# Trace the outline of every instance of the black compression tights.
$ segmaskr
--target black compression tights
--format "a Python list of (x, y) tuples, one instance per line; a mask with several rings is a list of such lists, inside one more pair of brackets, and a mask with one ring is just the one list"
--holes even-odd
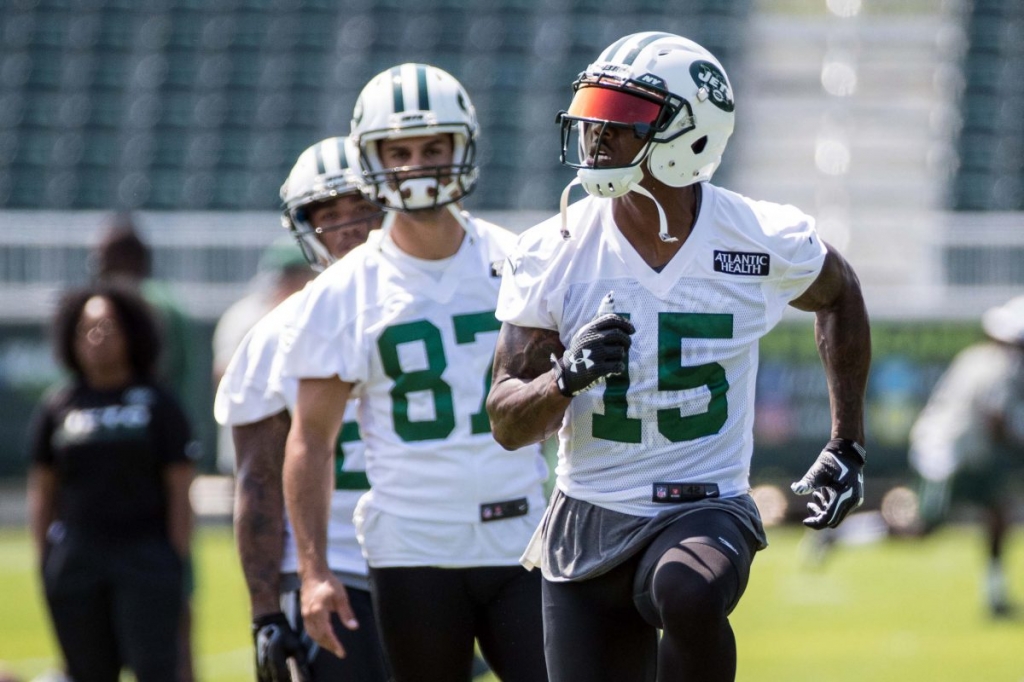
[(519, 566), (452, 569), (421, 567), (371, 569), (375, 612), (384, 647), (395, 682), (468, 682), (471, 678), (474, 638), (478, 642), (485, 659), (497, 676), (505, 682), (546, 682), (540, 607), (540, 578), (537, 572), (529, 572)]
[(639, 558), (633, 559), (603, 575), (582, 582), (559, 583), (544, 582), (545, 641), (551, 682), (684, 682), (717, 682), (734, 680), (736, 672), (736, 644), (727, 616), (739, 595), (740, 583), (736, 568), (720, 550), (707, 544), (688, 542), (665, 551), (654, 570), (651, 593), (654, 608), (665, 628), (659, 645), (656, 629), (641, 618), (633, 603), (633, 581)]

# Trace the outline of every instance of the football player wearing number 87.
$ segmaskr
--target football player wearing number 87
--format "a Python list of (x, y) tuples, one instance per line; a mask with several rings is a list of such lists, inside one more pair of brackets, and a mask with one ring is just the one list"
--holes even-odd
[[(744, 592), (755, 553), (766, 546), (765, 533), (749, 491), (759, 339), (779, 321), (787, 305), (815, 313), (817, 340), (830, 392), (832, 438), (795, 490), (815, 494), (805, 523), (814, 528), (836, 525), (863, 500), (863, 401), (870, 359), (870, 329), (857, 278), (845, 259), (816, 235), (813, 219), (793, 207), (748, 199), (709, 183), (733, 129), (734, 98), (724, 68), (712, 54), (694, 42), (672, 34), (652, 32), (625, 36), (610, 46), (577, 78), (568, 110), (560, 113), (563, 163), (577, 169), (577, 180), (590, 196), (569, 206), (567, 186), (559, 215), (523, 233), (506, 266), (496, 315), (502, 320), (488, 407), (497, 441), (514, 449), (559, 433), (557, 489), (522, 563), (541, 568), (549, 677), (555, 681), (734, 680), (737, 648), (728, 617)], [(601, 304), (612, 289), (615, 303)]]
[(383, 647), (395, 681), (470, 680), (475, 641), (492, 670), (505, 682), (545, 680), (539, 577), (517, 562), (544, 510), (543, 483), (548, 472), (538, 446), (528, 445), (509, 453), (494, 441), (484, 406), (499, 323), (494, 316), (502, 263), (515, 242), (514, 234), (463, 212), (458, 204), (476, 185), (476, 117), (468, 94), (450, 73), (426, 64), (402, 64), (371, 78), (356, 102), (350, 136), (350, 166), (358, 170), (361, 193), (388, 211), (382, 229), (317, 278), (293, 327), (294, 342), (284, 356), (284, 373), (299, 379), (298, 396), (285, 456), (285, 499), (298, 542), (303, 617), (307, 633), (329, 650), (342, 654), (328, 623), (333, 615), (355, 628), (342, 586), (330, 575), (324, 554), (327, 489), (324, 484), (346, 401), (355, 394), (360, 398), (359, 423), (371, 491), (362, 497), (354, 513), (357, 533), (370, 569), (370, 586)]

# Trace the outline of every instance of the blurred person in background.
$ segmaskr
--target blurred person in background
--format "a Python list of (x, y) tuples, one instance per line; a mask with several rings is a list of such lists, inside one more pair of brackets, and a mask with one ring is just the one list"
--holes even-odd
[(365, 627), (353, 612), (345, 587), (330, 570), (327, 551), (328, 487), (324, 485), (349, 397), (359, 397), (359, 420), (371, 490), (362, 497), (354, 515), (358, 536), (369, 567), (375, 615), (389, 666), (395, 682), (465, 681), (471, 678), (475, 640), (495, 675), (506, 682), (545, 681), (539, 578), (517, 563), (541, 514), (546, 466), (537, 446), (506, 453), (492, 438), (484, 406), (498, 324), (494, 316), (501, 264), (515, 240), (512, 233), (463, 212), (459, 204), (474, 188), (478, 172), (475, 157), (478, 128), (474, 107), (462, 85), (448, 73), (431, 65), (407, 63), (377, 74), (361, 91), (353, 113), (349, 164), (358, 171), (363, 194), (389, 211), (383, 228), (313, 281), (284, 356), (284, 375), (300, 380), (286, 452), (285, 499), (298, 544), (303, 615), (309, 635), (340, 656), (344, 648), (335, 634), (337, 618), (349, 629)]
[(982, 510), (987, 542), (988, 564), (984, 580), (986, 607), (995, 618), (1014, 614), (1015, 608), (1008, 595), (1005, 565), (1005, 545), (1011, 528), (1014, 502), (1022, 492), (1021, 475), (1024, 471), (1024, 296), (1019, 296), (1002, 305), (989, 309), (981, 318), (982, 328), (988, 338), (961, 351), (936, 384), (926, 405), (911, 430), (909, 456), (910, 463), (921, 479), (919, 501), (923, 533), (930, 533), (946, 520), (954, 504), (970, 505)]
[[(346, 658), (339, 658), (305, 637), (299, 606), (299, 587), (295, 541), (284, 513), (282, 470), (286, 440), (298, 388), (296, 380), (280, 378), (276, 359), (282, 331), (303, 305), (305, 289), (289, 297), (260, 319), (243, 339), (227, 367), (216, 394), (214, 410), (218, 422), (232, 429), (236, 455), (235, 537), (250, 598), (258, 681), (277, 682), (290, 679), (286, 661), (290, 656), (310, 681), (347, 680), (355, 682), (385, 682), (387, 675), (373, 615), (366, 567), (351, 520), (357, 500), (369, 488), (363, 464), (363, 450), (354, 421), (356, 402), (347, 405), (346, 424), (336, 444), (327, 551), (328, 563), (335, 576), (346, 586), (350, 604), (362, 626), (352, 631), (335, 622), (334, 633), (345, 646)], [(298, 241), (310, 267), (318, 273), (367, 239), (370, 231), (380, 226), (383, 211), (363, 198), (347, 166), (343, 137), (324, 139), (302, 153), (281, 189), (284, 223)]]
[[(748, 490), (759, 339), (777, 324), (788, 306), (816, 313), (816, 338), (828, 384), (832, 413), (831, 438), (793, 491), (813, 495), (804, 524), (815, 529), (836, 526), (863, 501), (863, 406), (870, 356), (869, 325), (857, 277), (845, 259), (817, 236), (813, 219), (793, 207), (752, 200), (709, 183), (733, 129), (734, 96), (723, 67), (711, 53), (693, 41), (667, 33), (651, 32), (627, 35), (610, 46), (577, 78), (568, 110), (561, 113), (563, 163), (577, 169), (578, 177), (563, 193), (562, 214), (524, 232), (506, 264), (496, 316), (502, 321), (487, 406), (498, 442), (515, 449), (558, 433), (560, 442), (556, 492), (522, 562), (543, 572), (544, 631), (550, 679), (565, 682), (698, 680), (720, 682), (736, 679), (737, 650), (729, 616), (743, 595), (755, 553), (768, 545), (759, 512)], [(567, 207), (568, 189), (578, 182), (590, 196)]]
[(31, 427), (28, 491), (30, 530), (41, 572), (46, 599), (70, 677), (77, 682), (117, 682), (123, 666), (132, 670), (139, 682), (180, 682), (180, 628), (192, 523), (188, 494), (198, 445), (190, 437), (190, 425), (175, 397), (156, 380), (161, 343), (157, 324), (148, 306), (132, 291), (100, 283), (64, 295), (54, 318), (55, 351), (61, 365), (71, 374), (68, 382), (50, 391), (38, 408)]
[[(215, 388), (219, 385), (229, 363), (242, 340), (252, 327), (263, 317), (291, 295), (301, 290), (314, 276), (302, 252), (291, 236), (283, 236), (268, 245), (260, 257), (257, 274), (250, 283), (251, 292), (227, 308), (216, 324), (212, 337), (213, 357), (212, 381)], [(235, 452), (230, 428), (221, 427), (218, 431), (216, 462), (218, 471), (225, 474), (232, 474), (235, 463)]]
[[(138, 234), (133, 216), (128, 213), (115, 213), (109, 219), (90, 257), (90, 263), (94, 280), (130, 289), (140, 294), (154, 312), (162, 347), (157, 367), (157, 379), (174, 391), (178, 400), (187, 405), (193, 365), (192, 322), (168, 286), (152, 277), (152, 252), (149, 246)], [(192, 645), (192, 617), (191, 598), (194, 591), (194, 578), (192, 561), (186, 562), (186, 606), (181, 618), (181, 671), (180, 682), (192, 682), (195, 678)]]
[(125, 213), (113, 214), (102, 230), (99, 240), (90, 255), (90, 269), (94, 280), (101, 283), (110, 283), (136, 290), (154, 311), (161, 336), (163, 350), (158, 364), (157, 377), (176, 392), (179, 400), (185, 400), (193, 366), (191, 343), (192, 339), (192, 322), (168, 286), (152, 277), (152, 251), (139, 235), (132, 215)]

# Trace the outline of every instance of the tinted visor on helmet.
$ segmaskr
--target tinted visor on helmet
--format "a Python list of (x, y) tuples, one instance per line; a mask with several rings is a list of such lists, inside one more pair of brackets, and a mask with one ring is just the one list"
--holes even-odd
[(663, 103), (621, 90), (598, 86), (581, 85), (576, 91), (567, 113), (572, 118), (624, 124), (632, 126), (637, 124), (653, 126), (661, 115)]

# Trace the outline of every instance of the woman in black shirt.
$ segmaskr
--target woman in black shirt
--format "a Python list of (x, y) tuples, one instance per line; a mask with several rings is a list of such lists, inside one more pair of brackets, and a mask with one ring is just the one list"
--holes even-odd
[(149, 308), (134, 294), (102, 284), (72, 292), (64, 298), (53, 320), (57, 357), (71, 375), (71, 381), (50, 393), (38, 408), (31, 431), (31, 465), (28, 479), (30, 527), (42, 571), (46, 598), (70, 676), (77, 682), (117, 682), (122, 666), (131, 669), (139, 682), (174, 682), (178, 653), (177, 635), (183, 600), (183, 564), (189, 553), (191, 518), (188, 491), (194, 472), (191, 456), (196, 450), (185, 415), (170, 394), (152, 381), (161, 344)]

